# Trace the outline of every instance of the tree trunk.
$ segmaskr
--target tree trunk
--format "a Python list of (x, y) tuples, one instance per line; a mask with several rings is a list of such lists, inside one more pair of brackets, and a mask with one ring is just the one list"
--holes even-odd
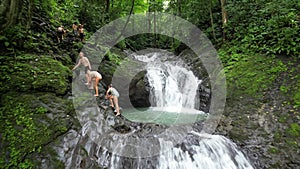
[(20, 13), (21, 13), (22, 1), (23, 0), (2, 0), (2, 2), (0, 2), (0, 32), (6, 29), (15, 24), (16, 24), (17, 21)]
[(157, 47), (157, 32), (156, 34), (157, 29), (156, 31), (157, 26), (156, 19), (156, 4), (155, 7), (153, 18), (153, 22), (154, 26), (153, 24), (154, 28), (154, 46)]
[(115, 39), (111, 45), (113, 45), (121, 38), (124, 33), (125, 29), (126, 29), (129, 22), (131, 16), (133, 12), (135, 0), (132, 0), (132, 4), (131, 9), (125, 24), (119, 36)]
[[(135, 30), (135, 21), (133, 17), (132, 22), (132, 31), (134, 34)], [(135, 14), (133, 10), (133, 16)]]
[(177, 0), (177, 14), (180, 18), (181, 16), (181, 0)]
[(33, 0), (29, 0), (28, 3), (29, 3), (28, 8), (27, 15), (27, 19), (26, 23), (27, 21), (26, 28), (27, 34), (30, 29), (32, 21), (32, 14), (34, 3), (34, 1)]
[(223, 39), (225, 42), (226, 38), (226, 31), (227, 17), (227, 13), (225, 8), (226, 0), (221, 0), (221, 5), (222, 19), (222, 29)]
[(151, 17), (150, 19), (151, 13), (151, 8), (152, 0), (146, 0), (149, 2), (147, 2), (149, 6), (148, 9), (148, 32), (152, 31), (151, 30)]
[(110, 0), (106, 0), (106, 13), (109, 13), (110, 5)]
[(213, 39), (216, 41), (217, 41), (215, 33), (214, 24), (213, 18), (212, 7), (212, 0), (210, 0), (210, 5), (209, 10), (210, 14), (210, 18), (212, 30)]

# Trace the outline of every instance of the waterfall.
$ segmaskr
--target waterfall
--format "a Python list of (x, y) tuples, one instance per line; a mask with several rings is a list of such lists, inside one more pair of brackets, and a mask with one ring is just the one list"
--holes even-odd
[(150, 53), (145, 55), (133, 55), (135, 59), (146, 63), (146, 68), (147, 72), (146, 76), (148, 80), (150, 87), (150, 102), (152, 107), (158, 107), (162, 108), (166, 111), (175, 112), (179, 112), (183, 109), (195, 109), (199, 105), (197, 102), (197, 92), (198, 86), (202, 81), (195, 77), (192, 71), (187, 69), (182, 62), (183, 61), (177, 59), (176, 61), (172, 60), (172, 57), (175, 57), (164, 53)]
[(238, 150), (236, 145), (228, 139), (222, 136), (217, 135), (203, 134), (192, 132), (197, 136), (202, 139), (195, 145), (191, 145), (187, 146), (186, 151), (179, 147), (175, 147), (171, 142), (160, 140), (160, 145), (162, 148), (162, 150), (171, 148), (171, 151), (162, 152), (160, 156), (159, 163), (157, 168), (162, 169), (215, 169), (254, 169), (242, 153)]

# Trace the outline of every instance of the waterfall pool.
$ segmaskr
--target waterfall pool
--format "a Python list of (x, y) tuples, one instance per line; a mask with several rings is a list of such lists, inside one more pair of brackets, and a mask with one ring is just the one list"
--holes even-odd
[(147, 108), (129, 109), (124, 109), (122, 113), (122, 115), (126, 118), (131, 121), (137, 122), (148, 123), (152, 123), (169, 125), (176, 124), (190, 124), (194, 123), (198, 121), (204, 121), (208, 115), (208, 114), (205, 113), (201, 111), (194, 109), (181, 108), (179, 113), (178, 109), (167, 108), (161, 107), (151, 107)]

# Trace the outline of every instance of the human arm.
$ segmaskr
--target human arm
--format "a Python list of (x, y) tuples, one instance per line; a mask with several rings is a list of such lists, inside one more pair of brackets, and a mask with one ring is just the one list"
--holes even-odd
[(91, 65), (88, 59), (86, 59), (90, 70), (91, 70)]
[(77, 66), (76, 64), (72, 70), (75, 70), (81, 63), (81, 59), (80, 59), (77, 64)]
[(111, 90), (111, 88), (108, 88), (107, 92), (106, 90), (106, 94), (105, 98), (108, 98), (109, 94), (109, 93)]

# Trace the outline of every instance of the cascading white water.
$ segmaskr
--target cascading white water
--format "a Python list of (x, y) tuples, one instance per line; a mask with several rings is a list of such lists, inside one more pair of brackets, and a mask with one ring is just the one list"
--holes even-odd
[[(203, 134), (192, 132), (197, 136), (201, 138), (198, 145), (192, 145), (189, 151), (185, 151), (180, 148), (176, 148), (171, 142), (160, 140), (160, 145), (162, 148), (162, 150), (167, 149), (167, 150), (172, 149), (169, 151), (162, 151), (157, 168), (160, 169), (166, 169), (170, 168), (175, 169), (254, 169), (242, 153), (238, 150), (236, 145), (228, 139), (222, 136), (217, 135)], [(191, 155), (190, 152), (194, 152)]]
[(166, 111), (177, 112), (181, 112), (181, 108), (188, 109), (195, 109), (197, 105), (195, 101), (196, 99), (198, 85), (202, 82), (198, 78), (194, 76), (193, 72), (183, 67), (180, 61), (168, 61), (168, 55), (161, 53), (151, 53), (147, 55), (134, 55), (135, 59), (147, 63), (146, 68), (147, 72), (146, 77), (148, 78), (149, 84), (151, 88), (150, 93), (150, 102), (153, 107), (158, 107), (162, 108)]

